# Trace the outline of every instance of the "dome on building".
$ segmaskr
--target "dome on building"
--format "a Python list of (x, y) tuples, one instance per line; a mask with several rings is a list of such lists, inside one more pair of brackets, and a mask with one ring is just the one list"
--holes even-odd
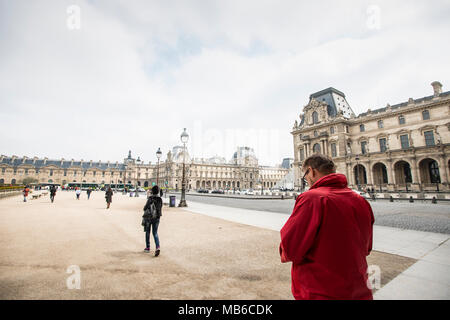
[(238, 147), (236, 152), (233, 155), (232, 159), (232, 163), (236, 164), (247, 165), (257, 165), (258, 163), (258, 159), (257, 159), (254, 151), (253, 148), (247, 147)]
[(186, 162), (186, 163), (191, 161), (190, 158), (189, 154), (186, 149), (186, 151), (185, 160), (183, 154), (184, 154), (184, 150), (183, 146), (175, 146), (174, 148), (173, 146), (172, 153), (173, 161), (181, 163), (182, 163), (184, 159)]

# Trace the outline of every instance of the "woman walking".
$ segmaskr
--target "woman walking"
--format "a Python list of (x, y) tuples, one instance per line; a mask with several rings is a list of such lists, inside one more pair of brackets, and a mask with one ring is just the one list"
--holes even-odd
[(27, 200), (28, 195), (29, 191), (29, 190), (28, 186), (25, 186), (22, 192), (24, 197), (24, 202), (28, 201)]
[(160, 253), (160, 245), (159, 238), (157, 233), (160, 220), (160, 218), (162, 215), (162, 200), (159, 196), (159, 186), (154, 186), (151, 190), (151, 195), (148, 199), (146, 204), (144, 207), (144, 217), (148, 212), (148, 219), (145, 219), (144, 227), (146, 244), (145, 252), (150, 252), (150, 230), (152, 232), (156, 247), (155, 256), (156, 258)]
[(78, 200), (80, 200), (81, 189), (77, 187), (75, 192), (76, 192), (77, 201)]
[(112, 202), (112, 197), (113, 193), (111, 187), (108, 187), (108, 188), (105, 194), (105, 198), (107, 203), (107, 209), (111, 208), (110, 207), (110, 203)]

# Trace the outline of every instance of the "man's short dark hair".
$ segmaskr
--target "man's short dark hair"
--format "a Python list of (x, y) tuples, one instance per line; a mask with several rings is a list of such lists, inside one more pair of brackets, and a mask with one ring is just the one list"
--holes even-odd
[(321, 173), (324, 174), (328, 174), (335, 173), (336, 171), (336, 167), (334, 163), (331, 158), (325, 155), (316, 153), (310, 156), (304, 161), (302, 167), (305, 168), (309, 166), (310, 167), (317, 170)]
[(159, 194), (159, 187), (155, 185), (155, 186), (152, 187), (151, 191), (153, 195), (155, 195)]

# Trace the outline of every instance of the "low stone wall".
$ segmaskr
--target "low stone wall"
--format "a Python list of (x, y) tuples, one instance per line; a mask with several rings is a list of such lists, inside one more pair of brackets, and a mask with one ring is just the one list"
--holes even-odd
[(0, 199), (1, 199), (14, 196), (21, 195), (22, 193), (22, 191), (10, 191), (6, 192), (0, 192)]

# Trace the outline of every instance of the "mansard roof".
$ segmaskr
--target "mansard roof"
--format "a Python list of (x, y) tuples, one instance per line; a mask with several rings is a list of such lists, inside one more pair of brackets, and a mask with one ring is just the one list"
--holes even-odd
[[(364, 117), (370, 114), (375, 114), (384, 112), (388, 109), (387, 105), (386, 107), (380, 108), (362, 113), (357, 116), (357, 118)], [(419, 104), (425, 102), (430, 101), (436, 96), (432, 95), (416, 99), (412, 99), (415, 104)], [(407, 106), (409, 102), (407, 101), (394, 105), (390, 106), (389, 108), (394, 111), (394, 110)], [(450, 91), (440, 93), (439, 97), (445, 97), (450, 96)]]
[(0, 163), (1, 164), (6, 164), (10, 166), (17, 167), (21, 165), (31, 165), (38, 168), (49, 166), (55, 166), (59, 168), (66, 169), (73, 167), (80, 167), (87, 170), (91, 168), (102, 170), (112, 169), (125, 170), (126, 165), (122, 163), (116, 163), (92, 162), (92, 166), (90, 161), (77, 161), (65, 160), (50, 160), (27, 158), (24, 163), (23, 158), (4, 157)]

